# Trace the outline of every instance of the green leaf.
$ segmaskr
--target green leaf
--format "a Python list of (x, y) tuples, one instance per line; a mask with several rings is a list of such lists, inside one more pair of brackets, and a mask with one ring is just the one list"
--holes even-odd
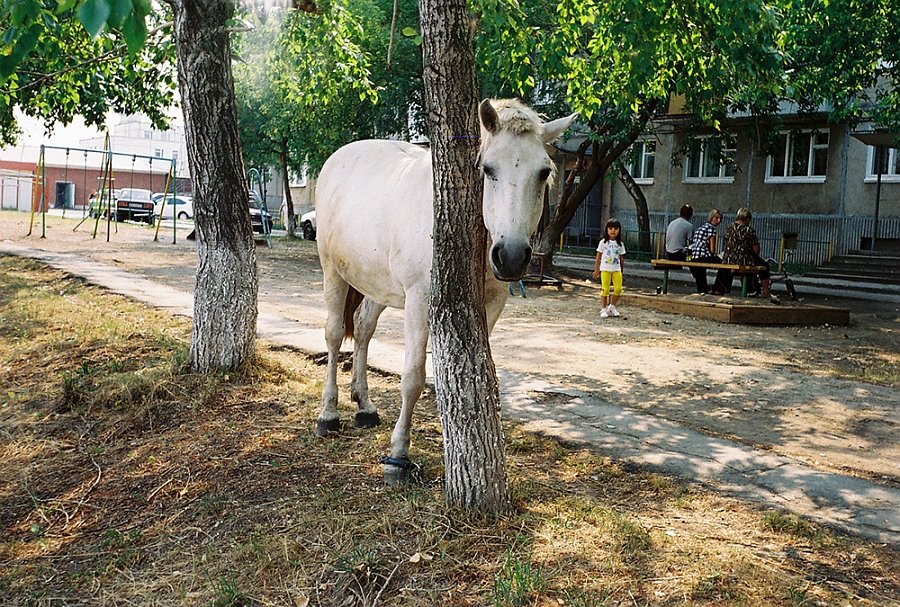
[(133, 12), (132, 0), (108, 0), (111, 11), (107, 20), (108, 26), (115, 28), (120, 28), (125, 21)]
[(146, 42), (148, 34), (145, 18), (143, 15), (139, 15), (137, 11), (133, 11), (125, 21), (122, 27), (122, 33), (128, 48), (129, 53), (133, 56), (142, 48)]
[(71, 10), (76, 4), (78, 0), (58, 0), (57, 9), (57, 13), (62, 13)]
[(101, 32), (106, 24), (111, 12), (109, 4), (104, 0), (86, 0), (78, 9), (78, 19), (88, 32), (92, 38), (96, 38)]
[(410, 27), (405, 27), (401, 32), (404, 36), (409, 37), (415, 37), (419, 34), (418, 33), (414, 28)]

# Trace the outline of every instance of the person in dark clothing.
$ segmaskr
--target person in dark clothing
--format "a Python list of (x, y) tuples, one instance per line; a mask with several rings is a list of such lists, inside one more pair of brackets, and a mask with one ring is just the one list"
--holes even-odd
[[(778, 298), (770, 295), (770, 273), (768, 263), (759, 255), (760, 247), (756, 232), (749, 224), (752, 217), (750, 210), (742, 207), (737, 211), (736, 220), (726, 231), (724, 249), (722, 257), (723, 263), (728, 264), (750, 266), (765, 266), (764, 270), (758, 273), (763, 296), (777, 302)], [(720, 269), (717, 274), (716, 280), (711, 295), (722, 295), (730, 291), (733, 278), (732, 270)]]

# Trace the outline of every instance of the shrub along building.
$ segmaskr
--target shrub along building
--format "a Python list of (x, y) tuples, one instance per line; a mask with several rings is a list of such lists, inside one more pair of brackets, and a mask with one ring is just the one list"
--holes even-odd
[[(668, 222), (678, 216), (678, 209), (686, 202), (694, 207), (693, 223), (697, 226), (705, 222), (708, 212), (715, 207), (724, 214), (722, 233), (740, 207), (747, 207), (753, 212), (753, 225), (762, 239), (762, 256), (780, 259), (782, 248), (792, 250), (794, 262), (805, 266), (820, 265), (835, 256), (859, 249), (900, 254), (900, 151), (895, 147), (897, 134), (878, 134), (866, 130), (864, 124), (853, 131), (848, 124), (828, 124), (826, 114), (782, 114), (782, 129), (775, 137), (770, 154), (761, 154), (753, 134), (754, 124), (736, 118), (733, 138), (715, 137), (712, 128), (688, 133), (687, 118), (673, 112), (636, 143), (627, 168), (645, 196), (650, 214), (653, 250), (645, 254), (656, 256)], [(572, 247), (594, 247), (605, 218), (613, 215), (621, 221), (632, 252), (638, 249), (636, 203), (622, 183), (607, 179), (598, 184), (566, 230), (562, 245)], [(564, 168), (578, 144), (577, 139), (558, 144)]]

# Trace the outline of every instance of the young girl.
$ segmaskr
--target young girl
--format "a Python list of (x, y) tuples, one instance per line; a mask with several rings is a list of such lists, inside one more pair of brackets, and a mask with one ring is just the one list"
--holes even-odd
[[(624, 267), (624, 256), (626, 252), (621, 236), (621, 224), (617, 219), (611, 218), (606, 223), (603, 237), (598, 245), (593, 278), (601, 277), (601, 319), (610, 316), (617, 317), (621, 315), (615, 307), (622, 290), (622, 274)], [(613, 293), (610, 301), (609, 299), (610, 283), (613, 287)]]

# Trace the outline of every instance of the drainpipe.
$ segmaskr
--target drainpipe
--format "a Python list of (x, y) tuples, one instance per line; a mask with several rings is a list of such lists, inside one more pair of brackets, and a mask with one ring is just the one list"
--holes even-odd
[(844, 124), (844, 138), (841, 157), (841, 173), (839, 185), (839, 203), (838, 216), (842, 218), (845, 214), (845, 203), (847, 183), (848, 158), (849, 154), (850, 133), (849, 124)]
[(882, 164), (884, 152), (884, 145), (877, 145), (875, 149), (875, 163), (877, 168), (876, 189), (874, 221), (870, 250), (874, 251), (875, 249), (878, 230), (882, 176)]
[(751, 208), (750, 202), (751, 200), (751, 187), (753, 172), (753, 159), (755, 155), (755, 145), (753, 141), (751, 141), (750, 150), (750, 154), (748, 163), (747, 178), (747, 185), (746, 190), (745, 205), (748, 209)]

